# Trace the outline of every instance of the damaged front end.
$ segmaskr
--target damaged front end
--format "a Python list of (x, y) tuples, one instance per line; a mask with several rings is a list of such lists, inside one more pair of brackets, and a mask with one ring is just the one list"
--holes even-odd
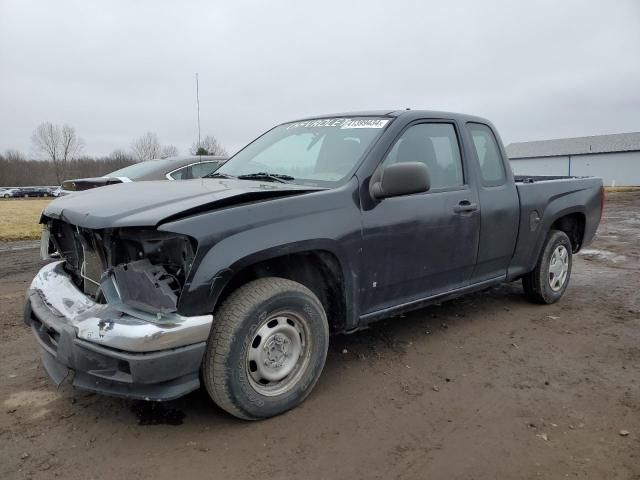
[(43, 365), (55, 383), (60, 383), (70, 373), (74, 374), (73, 384), (81, 388), (128, 398), (166, 400), (180, 396), (199, 387), (199, 369), (213, 319), (213, 315), (183, 316), (178, 313), (178, 302), (187, 282), (197, 246), (194, 240), (183, 235), (140, 228), (127, 228), (94, 230), (81, 228), (62, 221), (43, 217), (44, 231), (41, 252), (45, 257), (58, 256), (62, 259), (44, 266), (34, 279), (28, 292), (25, 308), (25, 321), (31, 328), (42, 349)]
[(107, 303), (126, 312), (151, 321), (171, 320), (171, 314), (176, 312), (179, 298), (192, 265), (196, 247), (195, 240), (183, 235), (149, 229), (130, 228), (94, 230), (80, 228), (59, 220), (48, 220), (45, 225), (51, 245), (48, 249), (56, 251), (65, 261), (65, 268), (78, 288), (98, 303)]

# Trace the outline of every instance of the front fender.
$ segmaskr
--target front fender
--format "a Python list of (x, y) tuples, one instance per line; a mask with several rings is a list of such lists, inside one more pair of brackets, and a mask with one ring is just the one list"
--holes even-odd
[(349, 256), (342, 245), (337, 241), (329, 239), (312, 239), (314, 240), (301, 241), (275, 246), (251, 253), (236, 260), (228, 267), (213, 271), (220, 267), (216, 261), (214, 252), (204, 260), (200, 267), (203, 275), (212, 278), (208, 294), (208, 300), (211, 310), (217, 305), (220, 296), (233, 277), (239, 272), (253, 265), (287, 255), (311, 252), (317, 253), (321, 252), (330, 254), (337, 259), (344, 284), (344, 289), (347, 324), (351, 324), (356, 316), (354, 297), (357, 287), (358, 277), (354, 274), (355, 269), (349, 260)]
[(272, 246), (248, 253), (235, 250), (236, 254), (228, 267), (224, 265), (230, 260), (229, 253), (218, 249), (225, 246), (218, 245), (210, 250), (202, 260), (187, 291), (180, 296), (179, 312), (198, 311), (212, 312), (217, 306), (220, 296), (234, 276), (246, 268), (265, 261), (288, 255), (309, 252), (323, 252), (331, 254), (337, 259), (344, 284), (346, 319), (348, 328), (355, 325), (358, 314), (355, 307), (357, 303), (354, 299), (357, 289), (358, 277), (354, 274), (356, 270), (349, 260), (349, 256), (342, 245), (335, 240), (327, 239), (315, 239)]
[(345, 296), (347, 307), (350, 312), (347, 321), (354, 317), (358, 302), (357, 288), (361, 243), (361, 222), (359, 206), (354, 200), (355, 184), (348, 184), (339, 189), (311, 194), (290, 199), (284, 199), (207, 213), (162, 226), (163, 229), (193, 236), (198, 242), (198, 247), (189, 278), (185, 284), (178, 305), (178, 312), (212, 312), (222, 291), (235, 274), (253, 264), (286, 255), (311, 251), (322, 251), (331, 253), (339, 262), (346, 289)]

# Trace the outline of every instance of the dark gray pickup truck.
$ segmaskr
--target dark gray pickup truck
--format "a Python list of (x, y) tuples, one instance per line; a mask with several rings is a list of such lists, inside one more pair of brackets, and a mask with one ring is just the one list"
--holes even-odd
[(356, 331), (373, 321), (498, 284), (522, 279), (525, 293), (536, 303), (554, 303), (564, 294), (571, 274), (572, 255), (593, 238), (601, 217), (604, 196), (600, 178), (542, 177), (514, 178), (493, 124), (479, 117), (430, 111), (375, 111), (321, 116), (277, 125), (244, 148), (208, 178), (173, 182), (122, 183), (54, 200), (43, 212), (42, 256), (60, 255), (61, 260), (47, 264), (31, 283), (24, 315), (42, 349), (44, 366), (56, 384), (70, 375), (76, 387), (122, 397), (159, 401), (173, 399), (204, 385), (216, 404), (237, 417), (254, 420), (279, 414), (301, 403), (316, 383), (325, 363), (330, 333)]

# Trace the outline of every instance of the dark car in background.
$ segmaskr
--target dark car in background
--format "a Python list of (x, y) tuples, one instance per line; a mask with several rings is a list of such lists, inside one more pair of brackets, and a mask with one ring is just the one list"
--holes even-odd
[(38, 186), (33, 186), (31, 187), (16, 187), (7, 189), (3, 189), (0, 194), (3, 198), (18, 198), (41, 197), (54, 197), (53, 190), (56, 187)]
[(138, 181), (157, 180), (183, 180), (203, 177), (214, 172), (225, 162), (227, 157), (215, 156), (190, 156), (186, 157), (174, 157), (163, 159), (156, 159), (134, 164), (100, 177), (67, 180), (63, 182), (59, 195), (65, 195), (71, 193), (114, 184)]

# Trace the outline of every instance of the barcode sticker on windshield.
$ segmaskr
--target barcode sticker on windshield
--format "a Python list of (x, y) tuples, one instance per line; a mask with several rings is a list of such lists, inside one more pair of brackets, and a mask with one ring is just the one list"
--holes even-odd
[(347, 119), (344, 124), (339, 128), (343, 129), (364, 128), (374, 128), (379, 129), (384, 127), (390, 120), (376, 119)]

